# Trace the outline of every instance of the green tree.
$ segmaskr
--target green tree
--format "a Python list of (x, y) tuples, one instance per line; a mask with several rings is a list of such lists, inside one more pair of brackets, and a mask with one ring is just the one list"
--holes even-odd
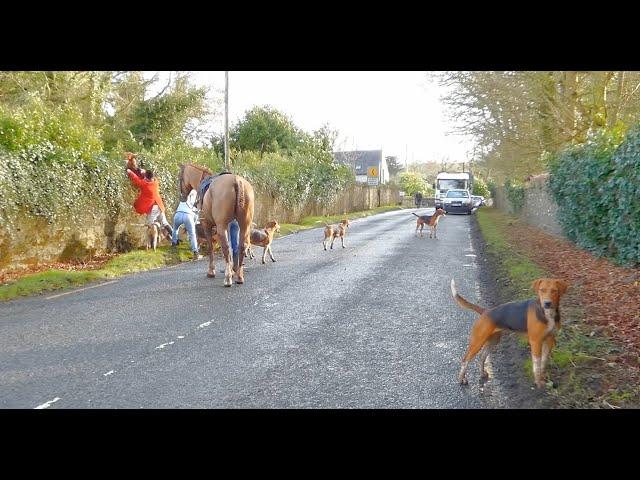
[(427, 193), (429, 190), (427, 185), (423, 178), (420, 174), (413, 172), (405, 172), (400, 174), (399, 181), (399, 185), (401, 189), (406, 193), (404, 194), (411, 196), (419, 192), (423, 194)]
[(484, 71), (480, 72), (448, 72), (430, 77), (439, 78), (440, 84), (448, 90), (444, 101), (460, 132), (474, 137), (480, 153), (477, 166), (496, 177), (500, 182), (507, 178), (521, 179), (548, 169), (546, 160), (566, 147), (584, 143), (597, 134), (623, 132), (640, 120), (640, 72), (604, 71), (599, 72), (589, 71)]
[[(272, 153), (282, 151), (289, 153), (295, 151), (307, 138), (286, 115), (268, 106), (256, 107), (247, 111), (242, 119), (230, 129), (229, 135), (230, 139), (230, 146), (242, 151), (258, 151), (260, 156), (267, 152)], [(220, 145), (219, 139), (216, 144)]]

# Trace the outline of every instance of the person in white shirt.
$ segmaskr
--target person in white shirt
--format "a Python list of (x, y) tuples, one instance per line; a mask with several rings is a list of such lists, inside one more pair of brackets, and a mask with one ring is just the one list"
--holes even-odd
[(189, 195), (186, 201), (179, 203), (174, 216), (174, 221), (172, 241), (172, 247), (176, 247), (178, 242), (178, 231), (180, 226), (184, 225), (188, 235), (194, 259), (199, 259), (203, 257), (199, 254), (196, 232), (196, 212), (194, 207), (195, 199), (197, 194), (196, 190), (192, 190)]

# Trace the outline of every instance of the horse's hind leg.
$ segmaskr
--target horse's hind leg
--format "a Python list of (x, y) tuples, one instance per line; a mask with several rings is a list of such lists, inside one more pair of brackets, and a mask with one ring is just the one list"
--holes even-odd
[(228, 287), (232, 286), (232, 277), (233, 271), (232, 264), (233, 266), (231, 251), (228, 236), (228, 224), (217, 224), (217, 231), (216, 240), (220, 243), (221, 247), (222, 255), (225, 261), (225, 274), (224, 285)]

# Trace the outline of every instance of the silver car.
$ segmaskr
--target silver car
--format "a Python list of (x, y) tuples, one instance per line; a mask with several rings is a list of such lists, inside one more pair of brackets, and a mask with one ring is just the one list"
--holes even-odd
[(452, 190), (448, 190), (443, 202), (445, 211), (447, 214), (452, 213), (462, 213), (471, 214), (474, 207), (469, 191), (461, 189), (454, 189)]

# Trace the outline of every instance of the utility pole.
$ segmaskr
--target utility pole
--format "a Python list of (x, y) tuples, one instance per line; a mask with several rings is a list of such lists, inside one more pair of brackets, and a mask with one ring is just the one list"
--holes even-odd
[(229, 151), (229, 143), (228, 120), (228, 71), (225, 71), (225, 132), (224, 136), (225, 154), (225, 170), (230, 172)]
[(409, 172), (408, 161), (408, 144), (406, 144), (405, 147), (405, 163), (407, 167), (407, 172)]

